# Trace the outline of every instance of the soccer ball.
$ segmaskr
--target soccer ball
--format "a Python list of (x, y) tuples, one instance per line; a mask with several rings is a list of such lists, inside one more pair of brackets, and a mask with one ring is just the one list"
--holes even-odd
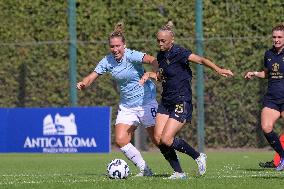
[(107, 167), (107, 171), (109, 178), (116, 179), (123, 179), (127, 178), (130, 172), (128, 164), (123, 160), (121, 159), (114, 159), (109, 163)]

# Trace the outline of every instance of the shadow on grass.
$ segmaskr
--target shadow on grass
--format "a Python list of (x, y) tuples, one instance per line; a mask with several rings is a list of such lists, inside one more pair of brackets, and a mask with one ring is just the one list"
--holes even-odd
[(284, 178), (284, 176), (282, 175), (278, 175), (280, 176), (261, 176), (253, 177), (251, 178), (257, 179), (261, 178), (262, 179), (268, 179), (266, 180), (274, 179), (281, 180), (281, 182)]
[(164, 178), (171, 176), (170, 174), (154, 174), (153, 177), (166, 177)]
[(267, 171), (272, 171), (275, 169), (273, 168), (250, 168), (248, 169), (237, 169), (235, 170), (246, 171), (254, 172)]
[(277, 171), (273, 168), (251, 168), (247, 169), (238, 169), (236, 170), (250, 172), (254, 174), (250, 175), (248, 173), (247, 177), (250, 177), (256, 179), (260, 179), (258, 178), (265, 179), (272, 179), (283, 180), (284, 176), (282, 173)]
[[(75, 175), (80, 176), (107, 176), (107, 174), (105, 173), (78, 173), (80, 174), (75, 174)], [(152, 176), (150, 177), (158, 177), (156, 178), (163, 177), (168, 177), (172, 175), (169, 174), (155, 174)], [(134, 177), (135, 177), (136, 174), (132, 174), (129, 176)], [(68, 176), (68, 174), (64, 175), (67, 176)], [(72, 176), (74, 176), (74, 175), (73, 173)]]
[[(107, 173), (79, 173), (77, 174), (72, 174), (72, 176), (76, 175), (77, 176), (107, 176)], [(68, 175), (67, 173), (66, 176)]]

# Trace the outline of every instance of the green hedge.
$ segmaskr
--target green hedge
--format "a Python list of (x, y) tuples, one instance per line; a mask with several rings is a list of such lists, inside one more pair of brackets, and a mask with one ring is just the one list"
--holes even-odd
[[(260, 147), (267, 144), (263, 139), (260, 127), (259, 118), (262, 97), (266, 89), (266, 81), (256, 79), (249, 82), (243, 79), (244, 73), (249, 70), (261, 70), (264, 51), (271, 46), (271, 27), (284, 21), (280, 18), (284, 15), (284, 3), (280, 0), (253, 0), (249, 1), (235, 0), (205, 0), (203, 9), (204, 45), (205, 56), (210, 58), (219, 65), (231, 69), (235, 74), (234, 78), (222, 78), (212, 71), (205, 68), (205, 136), (206, 147)], [(69, 96), (68, 29), (68, 9), (67, 1), (24, 0), (20, 1), (2, 0), (0, 4), (0, 16), (1, 20), (0, 33), (0, 107), (62, 107), (69, 106)], [(115, 24), (119, 21), (124, 21), (128, 47), (156, 55), (157, 49), (155, 35), (158, 29), (170, 19), (175, 23), (176, 42), (194, 51), (195, 47), (194, 39), (195, 33), (194, 1), (165, 1), (157, 0), (149, 1), (141, 0), (137, 1), (125, 0), (99, 0), (93, 1), (77, 0), (77, 36), (78, 40), (77, 81), (93, 70), (98, 61), (109, 52), (107, 39)], [(92, 87), (83, 92), (78, 92), (78, 106), (113, 106), (113, 121), (115, 117), (119, 98), (116, 86), (109, 75), (101, 77)], [(195, 110), (192, 125), (187, 125), (179, 135), (196, 145), (196, 112)], [(195, 75), (195, 64), (191, 65)], [(195, 93), (195, 80), (193, 80), (193, 89)], [(160, 94), (161, 86), (158, 84)], [(282, 128), (277, 127), (277, 132)]]

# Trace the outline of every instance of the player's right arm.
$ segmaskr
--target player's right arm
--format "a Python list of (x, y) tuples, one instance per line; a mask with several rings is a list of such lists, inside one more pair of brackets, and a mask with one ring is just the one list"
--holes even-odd
[(248, 72), (245, 74), (245, 78), (248, 79), (252, 79), (253, 77), (266, 78), (267, 78), (268, 74), (268, 70), (266, 68), (262, 71), (258, 72), (259, 71), (254, 71)]
[(81, 90), (90, 86), (99, 76), (99, 74), (97, 72), (93, 71), (93, 72), (89, 74), (89, 75), (84, 78), (83, 79), (83, 80), (77, 83), (77, 89), (80, 90)]

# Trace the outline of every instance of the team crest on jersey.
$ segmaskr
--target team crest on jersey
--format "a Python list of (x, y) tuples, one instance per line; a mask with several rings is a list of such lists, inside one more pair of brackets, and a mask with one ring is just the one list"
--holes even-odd
[(278, 63), (274, 63), (272, 66), (272, 71), (277, 72), (279, 71), (280, 65)]
[(177, 113), (183, 113), (184, 111), (184, 105), (182, 104), (176, 104), (175, 111)]
[(268, 57), (268, 61), (271, 61), (270, 57), (269, 59)]

